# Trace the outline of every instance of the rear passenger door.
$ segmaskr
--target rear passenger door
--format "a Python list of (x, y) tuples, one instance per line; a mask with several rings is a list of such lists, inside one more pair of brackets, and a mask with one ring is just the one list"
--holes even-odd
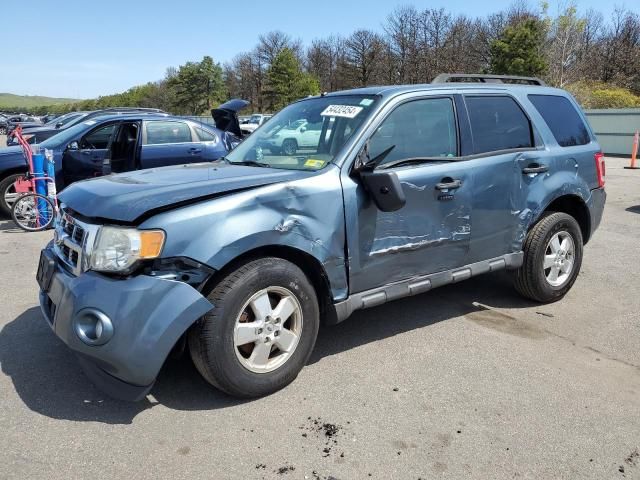
[[(471, 148), (469, 166), (472, 170), (474, 179), (473, 198), (473, 224), (469, 257), (470, 263), (493, 258), (521, 250), (522, 241), (526, 232), (520, 225), (528, 225), (527, 219), (533, 214), (526, 204), (529, 190), (536, 182), (541, 181), (549, 163), (548, 151), (537, 147), (539, 136), (525, 111), (513, 95), (502, 94), (470, 94), (464, 96), (471, 140)], [(541, 173), (525, 174), (530, 168)]]
[(196, 162), (201, 161), (203, 148), (199, 140), (187, 122), (176, 120), (144, 120), (143, 142), (140, 158), (141, 169)]

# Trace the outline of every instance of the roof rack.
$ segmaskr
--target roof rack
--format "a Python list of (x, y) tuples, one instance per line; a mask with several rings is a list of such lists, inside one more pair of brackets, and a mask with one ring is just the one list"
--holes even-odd
[(468, 74), (450, 74), (444, 73), (437, 76), (432, 82), (433, 84), (450, 83), (486, 83), (509, 84), (535, 85), (540, 86), (546, 86), (545, 82), (536, 77), (515, 76), (507, 75)]
[(155, 108), (137, 107), (108, 107), (106, 108), (98, 109), (101, 111), (130, 112), (145, 112), (166, 113), (160, 109)]

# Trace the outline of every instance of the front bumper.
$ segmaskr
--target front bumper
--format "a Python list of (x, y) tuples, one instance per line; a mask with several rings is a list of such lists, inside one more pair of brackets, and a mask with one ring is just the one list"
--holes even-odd
[[(92, 272), (86, 272), (77, 277), (70, 274), (61, 265), (57, 263), (48, 291), (40, 291), (40, 304), (43, 314), (57, 336), (73, 351), (79, 356), (81, 365), (89, 378), (109, 395), (124, 400), (140, 400), (150, 390), (166, 358), (177, 341), (194, 322), (212, 309), (213, 305), (194, 288), (181, 282), (143, 275), (122, 279), (114, 279)], [(96, 309), (108, 317), (113, 325), (113, 336), (106, 344), (94, 346), (88, 345), (81, 340), (74, 327), (79, 312), (87, 308)]]

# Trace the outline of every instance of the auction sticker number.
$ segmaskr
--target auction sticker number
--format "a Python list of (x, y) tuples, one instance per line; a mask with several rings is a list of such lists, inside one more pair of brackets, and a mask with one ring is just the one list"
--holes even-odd
[(343, 105), (329, 105), (321, 114), (321, 116), (341, 117), (348, 118), (355, 118), (364, 108), (359, 106)]

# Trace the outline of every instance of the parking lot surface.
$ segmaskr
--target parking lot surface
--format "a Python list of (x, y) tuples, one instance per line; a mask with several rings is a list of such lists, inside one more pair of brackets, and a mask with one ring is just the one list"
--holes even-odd
[(125, 403), (109, 399), (87, 381), (69, 350), (51, 333), (38, 308), (35, 275), (39, 251), (52, 233), (22, 233), (8, 221), (0, 221), (0, 479), (137, 478), (290, 479), (419, 479), (443, 478), (458, 479), (595, 479), (640, 478), (640, 254), (640, 171), (622, 170), (626, 160), (608, 158), (607, 163), (608, 200), (602, 225), (586, 248), (581, 276), (565, 299), (549, 306), (525, 301), (514, 292), (505, 273), (483, 276), (419, 296), (359, 312), (339, 326), (322, 328), (310, 362), (291, 386), (269, 397), (251, 401), (239, 401), (219, 393), (201, 379), (188, 358), (167, 362), (150, 396), (141, 403)]

